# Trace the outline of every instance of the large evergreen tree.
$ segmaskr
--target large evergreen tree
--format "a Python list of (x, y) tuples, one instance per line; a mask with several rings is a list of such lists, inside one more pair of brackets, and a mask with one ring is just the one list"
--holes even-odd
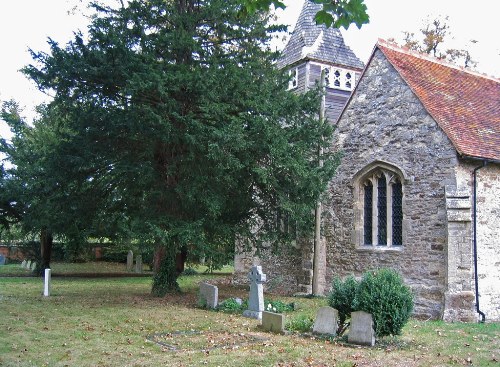
[(46, 146), (39, 147), (43, 157), (37, 164), (50, 179), (53, 196), (42, 199), (53, 204), (46, 207), (44, 216), (75, 220), (77, 229), (101, 228), (111, 219), (118, 218), (135, 237), (146, 239), (160, 247), (164, 256), (153, 283), (153, 293), (160, 295), (177, 287), (175, 261), (179, 253), (212, 254), (231, 253), (237, 238), (279, 239), (280, 231), (275, 219), (278, 211), (305, 229), (315, 203), (333, 173), (334, 161), (329, 155), (321, 157), (324, 162), (321, 168), (317, 163), (318, 144), (328, 145), (331, 129), (317, 121), (318, 100), (316, 94), (294, 95), (286, 90), (287, 76), (274, 67), (275, 55), (266, 47), (270, 31), (266, 12), (242, 14), (240, 0), (135, 0), (118, 9), (94, 5), (97, 12), (89, 27), (88, 39), (77, 33), (74, 40), (63, 47), (51, 40), (49, 53), (33, 53), (35, 64), (24, 69), (42, 90), (55, 94), (40, 123), (49, 139)]

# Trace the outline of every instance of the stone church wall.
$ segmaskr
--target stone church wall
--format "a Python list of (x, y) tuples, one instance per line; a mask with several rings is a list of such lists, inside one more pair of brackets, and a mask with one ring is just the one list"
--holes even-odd
[[(334, 276), (360, 275), (365, 271), (375, 268), (388, 267), (398, 270), (415, 293), (415, 314), (425, 318), (439, 318), (442, 312), (446, 272), (445, 264), (447, 231), (444, 186), (456, 184), (455, 171), (458, 162), (456, 152), (448, 138), (428, 114), (420, 102), (381, 52), (377, 50), (353, 97), (338, 124), (334, 148), (343, 152), (342, 162), (330, 186), (331, 201), (326, 205), (324, 233), (327, 243), (327, 262), (326, 283), (330, 284)], [(403, 174), (403, 247), (364, 246), (357, 243), (356, 223), (360, 222), (359, 199), (355, 197), (355, 183), (353, 179), (358, 172), (376, 161), (385, 162), (399, 169)]]
[[(457, 181), (470, 192), (471, 206), (473, 206), (473, 170), (482, 167), (477, 170), (477, 199), (476, 204), (477, 212), (476, 231), (477, 235), (478, 279), (479, 307), (485, 314), (486, 321), (500, 321), (500, 253), (499, 249), (500, 239), (500, 164), (490, 163), (483, 167), (479, 161), (461, 163), (457, 175)], [(471, 217), (471, 238), (473, 235), (473, 223)]]

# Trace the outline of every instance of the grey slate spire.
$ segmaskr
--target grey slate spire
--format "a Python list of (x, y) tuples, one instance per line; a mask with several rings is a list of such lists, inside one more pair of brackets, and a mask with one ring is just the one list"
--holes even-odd
[(321, 63), (332, 64), (349, 68), (356, 68), (360, 69), (364, 68), (364, 64), (345, 43), (341, 31), (333, 27), (328, 28), (324, 25), (316, 25), (314, 17), (318, 10), (321, 10), (321, 5), (305, 0), (303, 7), (289, 41), (285, 47), (282, 56), (278, 62), (278, 67), (282, 68), (296, 63), (305, 59), (317, 61)]

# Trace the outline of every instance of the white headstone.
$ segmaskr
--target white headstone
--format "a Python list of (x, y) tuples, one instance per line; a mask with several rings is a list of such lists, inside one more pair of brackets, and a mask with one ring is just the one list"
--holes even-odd
[(137, 255), (136, 257), (136, 261), (135, 272), (138, 273), (142, 273), (142, 257), (141, 255)]
[(207, 308), (216, 308), (218, 304), (218, 287), (211, 285), (207, 283), (201, 283), (200, 286), (200, 298), (202, 302), (204, 302)]
[(349, 328), (348, 341), (350, 343), (362, 345), (375, 346), (375, 333), (373, 327), (374, 325), (372, 315), (363, 311), (357, 311), (351, 313), (351, 320)]
[(29, 261), (26, 263), (26, 269), (31, 269), (31, 260), (27, 260)]
[(26, 260), (23, 260), (21, 264), (21, 267), (24, 268), (25, 268), (27, 264)]
[(338, 325), (338, 312), (336, 309), (326, 306), (328, 307), (321, 307), (317, 312), (317, 313), (313, 328), (313, 333), (322, 334), (334, 335), (335, 337)]
[(127, 255), (127, 268), (126, 268), (129, 272), (133, 270), (133, 261), (134, 263), (133, 255), (133, 251), (131, 250), (130, 249)]
[(31, 265), (31, 269), (29, 270), (35, 271), (37, 263), (35, 262), (34, 261)]
[(0, 265), (5, 265), (6, 259), (6, 257), (4, 255), (0, 254)]
[(262, 319), (262, 311), (264, 311), (263, 282), (266, 282), (266, 275), (262, 271), (262, 266), (253, 266), (251, 270), (248, 274), (248, 278), (250, 281), (250, 289), (248, 306), (248, 310), (244, 310), (243, 316), (258, 319)]
[(51, 269), (47, 268), (46, 270), (45, 268), (44, 286), (44, 296), (48, 297), (49, 295), (50, 297), (51, 279)]

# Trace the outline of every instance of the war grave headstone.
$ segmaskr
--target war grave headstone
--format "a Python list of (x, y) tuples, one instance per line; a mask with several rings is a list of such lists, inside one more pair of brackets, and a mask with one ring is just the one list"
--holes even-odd
[(0, 254), (0, 266), (3, 265), (5, 265), (6, 261), (6, 257), (4, 255)]
[(31, 260), (28, 260), (26, 264), (26, 269), (31, 269)]
[(375, 346), (375, 333), (373, 328), (374, 324), (372, 315), (363, 311), (357, 311), (351, 313), (351, 321), (349, 329), (348, 340), (349, 343), (362, 345)]
[(263, 283), (266, 282), (266, 275), (262, 271), (262, 266), (253, 266), (251, 270), (248, 274), (248, 278), (250, 281), (250, 289), (248, 305), (248, 310), (244, 310), (243, 316), (258, 319), (262, 319), (262, 313), (264, 310)]
[(317, 312), (313, 328), (313, 333), (320, 334), (325, 334), (334, 336), (336, 335), (338, 320), (338, 311), (331, 307), (325, 306), (327, 307), (321, 307)]
[(142, 255), (137, 255), (136, 257), (136, 261), (135, 272), (138, 273), (142, 273)]
[(21, 264), (21, 267), (24, 268), (25, 268), (27, 264), (26, 260), (23, 260)]
[(275, 313), (266, 311), (262, 311), (262, 330), (270, 332), (284, 334), (285, 332), (285, 314)]
[(207, 283), (201, 283), (199, 293), (200, 291), (200, 301), (203, 302), (206, 307), (212, 309), (217, 307), (218, 303), (218, 287)]
[(36, 262), (32, 262), (30, 269), (32, 271), (34, 271), (36, 268), (37, 263)]
[(46, 297), (50, 296), (51, 280), (51, 269), (47, 268), (46, 270), (45, 268), (44, 286), (44, 291), (43, 295)]
[(126, 270), (130, 272), (133, 270), (133, 262), (134, 264), (133, 251), (131, 250), (130, 249), (127, 255), (127, 261)]

